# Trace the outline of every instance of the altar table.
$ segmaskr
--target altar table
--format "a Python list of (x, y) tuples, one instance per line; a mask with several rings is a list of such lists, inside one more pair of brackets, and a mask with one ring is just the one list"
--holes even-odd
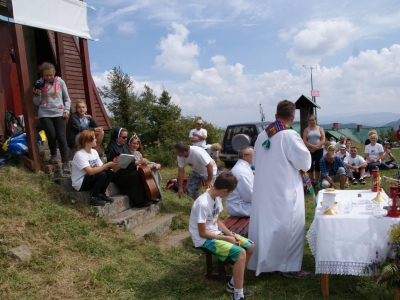
[[(367, 211), (365, 207), (365, 201), (373, 199), (378, 193), (367, 190), (335, 190), (336, 196), (335, 200), (339, 203), (339, 213), (336, 215), (323, 215), (321, 206), (324, 190), (320, 190), (318, 194), (317, 207), (316, 207), (314, 219), (306, 235), (311, 251), (315, 258), (316, 274), (322, 274), (322, 292), (323, 296), (329, 296), (329, 274), (368, 276), (364, 272), (365, 267), (373, 261), (378, 253), (379, 258), (385, 258), (390, 250), (388, 244), (389, 240), (388, 231), (390, 231), (392, 224), (399, 223), (400, 219), (385, 217), (378, 218), (373, 216), (372, 211)], [(340, 210), (340, 206), (347, 202), (352, 202), (354, 205), (352, 211), (346, 215)], [(388, 197), (383, 190), (380, 195), (387, 201), (380, 203), (381, 208), (387, 204)]]

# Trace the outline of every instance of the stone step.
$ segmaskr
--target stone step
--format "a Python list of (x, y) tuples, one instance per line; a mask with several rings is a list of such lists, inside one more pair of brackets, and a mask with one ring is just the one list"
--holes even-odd
[[(51, 157), (51, 153), (49, 149), (43, 149), (39, 150), (40, 157), (42, 164), (48, 164)], [(73, 152), (68, 149), (68, 160), (71, 161), (73, 160)], [(57, 157), (59, 162), (61, 162), (61, 155), (59, 150), (57, 147)]]
[(185, 240), (190, 237), (190, 232), (187, 230), (179, 229), (181, 230), (176, 230), (172, 231), (166, 236), (165, 236), (160, 244), (160, 249), (164, 250), (176, 247), (182, 244), (184, 240)]
[[(58, 164), (43, 164), (41, 165), (41, 169), (44, 173), (49, 174), (50, 178), (51, 179), (56, 180), (54, 179), (70, 178), (71, 175), (69, 174), (64, 174), (64, 172), (62, 170), (62, 164), (60, 159)], [(71, 163), (72, 163), (70, 160), (69, 164), (70, 170), (70, 172), (72, 167)]]
[(128, 229), (133, 229), (147, 221), (155, 217), (157, 213), (161, 207), (161, 202), (156, 204), (152, 204), (151, 206), (143, 208), (131, 208), (120, 213), (114, 216), (107, 219), (109, 222)]
[(110, 203), (105, 204), (107, 205), (92, 207), (98, 211), (98, 216), (106, 218), (112, 217), (117, 215), (130, 208), (129, 201), (129, 197), (124, 195), (115, 195), (112, 197), (114, 200), (114, 202), (110, 204)]
[(172, 220), (175, 215), (176, 214), (168, 214), (164, 215), (161, 215), (154, 218), (142, 224), (134, 229), (133, 232), (136, 236), (136, 238), (145, 238), (149, 236), (154, 236), (158, 238), (164, 237), (166, 235), (170, 232), (170, 226), (172, 222)]

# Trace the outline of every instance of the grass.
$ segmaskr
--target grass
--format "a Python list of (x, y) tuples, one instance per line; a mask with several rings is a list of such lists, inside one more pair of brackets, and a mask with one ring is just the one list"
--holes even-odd
[[(11, 165), (0, 169), (0, 299), (197, 299), (230, 299), (224, 288), (224, 284), (206, 279), (203, 275), (205, 271), (205, 259), (203, 254), (193, 250), (190, 238), (184, 241), (183, 245), (170, 249), (161, 248), (162, 239), (151, 238), (147, 240), (136, 241), (130, 231), (121, 229), (96, 216), (95, 212), (85, 204), (72, 202), (70, 198), (59, 190), (58, 185), (49, 180), (46, 175), (36, 175), (17, 165)], [(262, 274), (256, 278), (253, 271), (246, 271), (245, 284), (256, 292), (254, 299), (321, 299), (320, 275), (315, 275), (305, 281), (285, 278), (278, 274)], [(368, 278), (351, 276), (330, 276), (330, 289), (331, 299), (392, 299), (392, 293), (377, 285)], [(161, 213), (176, 213), (171, 227), (175, 230), (187, 230), (190, 209), (193, 202), (188, 196), (178, 199), (177, 194), (170, 191), (164, 191), (165, 202)], [(23, 244), (27, 245), (34, 254), (29, 262), (18, 262), (7, 254), (8, 250)], [(313, 257), (306, 242), (302, 269), (310, 271), (316, 270)], [(306, 223), (308, 228), (314, 218), (314, 209), (312, 199), (306, 196)], [(163, 168), (162, 173), (164, 182), (177, 175), (177, 168)], [(396, 170), (381, 171), (381, 175), (396, 178)], [(384, 189), (388, 194), (390, 183), (384, 181)], [(400, 150), (392, 150), (395, 156), (400, 158)], [(370, 187), (370, 179), (367, 179), (366, 189)], [(355, 189), (361, 186), (350, 186)]]

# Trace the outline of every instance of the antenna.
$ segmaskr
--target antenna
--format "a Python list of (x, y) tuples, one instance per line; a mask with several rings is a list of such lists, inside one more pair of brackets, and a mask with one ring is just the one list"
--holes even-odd
[[(311, 98), (314, 103), (316, 103), (316, 99), (315, 98), (312, 94), (313, 88), (313, 80), (312, 73), (313, 69), (317, 69), (318, 66), (317, 65), (314, 67), (308, 67), (305, 65), (302, 66), (306, 69), (310, 69), (311, 71)], [(315, 106), (314, 110), (314, 114), (316, 118), (317, 116), (317, 109)]]
[(261, 102), (259, 105), (259, 110), (261, 117), (261, 122), (264, 122), (265, 120), (265, 114), (263, 113), (263, 109), (261, 105)]

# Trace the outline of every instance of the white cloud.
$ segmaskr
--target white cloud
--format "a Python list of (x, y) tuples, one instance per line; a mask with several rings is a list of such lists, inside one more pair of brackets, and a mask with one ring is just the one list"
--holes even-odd
[[(172, 101), (181, 107), (183, 115), (199, 115), (207, 121), (222, 126), (234, 123), (259, 120), (259, 103), (263, 105), (266, 120), (273, 120), (277, 102), (284, 99), (296, 101), (302, 93), (309, 97), (310, 91), (310, 73), (304, 69), (291, 71), (283, 69), (249, 76), (244, 73), (244, 67), (239, 63), (229, 64), (224, 56), (219, 55), (211, 58), (214, 67), (195, 70), (188, 80), (184, 82), (168, 82), (166, 89), (172, 97)], [(351, 57), (340, 66), (329, 68), (322, 66), (313, 71), (314, 88), (320, 91), (321, 97), (316, 100), (322, 109), (318, 111), (318, 117), (320, 122), (335, 115), (352, 114), (377, 111), (392, 111), (397, 107), (400, 93), (400, 45), (395, 44), (389, 48), (383, 48), (380, 52), (372, 50), (361, 52), (357, 57)], [(143, 81), (135, 81), (135, 86), (139, 94), (143, 89), (144, 84), (149, 85), (158, 96), (163, 91), (161, 82)], [(93, 77), (96, 85), (107, 84), (108, 70), (103, 73), (94, 73)]]
[(210, 39), (212, 40), (208, 40), (207, 45), (210, 46), (215, 46), (216, 44), (216, 40), (214, 39)]
[(199, 46), (195, 43), (190, 43), (188, 40), (189, 30), (183, 25), (173, 22), (171, 26), (174, 31), (172, 34), (168, 34), (166, 38), (162, 37), (157, 48), (162, 52), (162, 53), (155, 58), (155, 66), (172, 72), (187, 74), (191, 73), (199, 67), (195, 57), (199, 55)]
[(316, 64), (320, 62), (323, 57), (334, 54), (338, 51), (345, 48), (352, 42), (362, 36), (362, 31), (358, 28), (354, 24), (347, 20), (335, 19), (337, 20), (319, 21), (312, 21), (307, 23), (306, 28), (297, 32), (297, 29), (293, 29), (288, 32), (280, 32), (280, 38), (284, 40), (289, 40), (291, 35), (292, 35), (291, 41), (292, 47), (287, 54), (288, 57), (298, 64), (306, 63), (307, 64)]
[(135, 27), (133, 22), (122, 22), (124, 23), (119, 23), (117, 27), (117, 30), (123, 33), (135, 33), (136, 31)]

